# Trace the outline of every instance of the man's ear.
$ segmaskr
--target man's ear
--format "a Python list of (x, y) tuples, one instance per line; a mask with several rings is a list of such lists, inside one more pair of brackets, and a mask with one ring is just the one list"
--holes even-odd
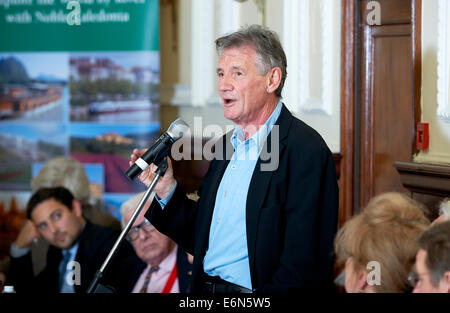
[(367, 277), (368, 275), (365, 269), (362, 268), (357, 270), (357, 282), (358, 290), (365, 292), (365, 290), (368, 286), (367, 281)]
[(73, 200), (72, 202), (72, 206), (74, 214), (78, 217), (82, 217), (82, 207), (81, 203), (77, 200)]
[(450, 271), (446, 271), (443, 276), (441, 282), (443, 285), (444, 283), (444, 288), (445, 288), (447, 293), (450, 293)]
[(282, 72), (280, 68), (278, 67), (274, 67), (269, 71), (266, 82), (267, 86), (266, 87), (266, 91), (269, 93), (275, 92), (279, 86), (281, 82), (282, 76)]

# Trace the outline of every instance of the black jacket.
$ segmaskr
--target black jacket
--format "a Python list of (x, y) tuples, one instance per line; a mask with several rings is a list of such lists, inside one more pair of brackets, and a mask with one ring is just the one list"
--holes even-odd
[[(262, 158), (258, 159), (248, 190), (246, 212), (247, 242), (252, 288), (257, 291), (272, 292), (281, 292), (300, 289), (309, 290), (313, 287), (332, 286), (333, 248), (333, 240), (337, 229), (338, 207), (338, 189), (333, 157), (325, 142), (315, 130), (293, 116), (284, 105), (276, 123), (279, 127), (279, 167), (273, 171), (261, 171)], [(203, 180), (198, 193), (200, 197), (197, 203), (188, 199), (179, 186), (163, 210), (157, 201), (153, 202), (145, 216), (161, 232), (169, 236), (187, 251), (194, 254), (193, 275), (193, 292), (199, 291), (200, 278), (203, 272), (203, 259), (208, 248), (208, 239), (217, 190), (233, 150), (229, 140), (231, 133), (227, 133), (215, 146), (225, 149), (228, 157), (224, 160), (216, 159), (212, 160), (208, 171)], [(274, 130), (272, 130), (266, 141), (267, 152), (276, 146)]]

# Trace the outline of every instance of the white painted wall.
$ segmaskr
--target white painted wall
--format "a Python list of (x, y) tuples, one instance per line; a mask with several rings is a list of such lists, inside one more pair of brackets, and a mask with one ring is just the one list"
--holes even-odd
[[(419, 152), (414, 158), (414, 162), (425, 163), (450, 164), (450, 122), (440, 119), (438, 113), (438, 52), (438, 38), (439, 2), (440, 0), (427, 0), (425, 5), (422, 8), (422, 90), (421, 105), (422, 113), (421, 122), (429, 122), (430, 134), (429, 150)], [(450, 56), (450, 44), (443, 53)], [(442, 32), (442, 36), (450, 36), (448, 29)], [(450, 15), (445, 18), (450, 19)], [(448, 67), (445, 71), (450, 71)], [(450, 89), (450, 85), (446, 87)]]
[[(174, 91), (166, 93), (162, 100), (161, 118), (163, 128), (167, 127), (177, 115), (185, 120), (188, 124), (193, 123), (194, 116), (202, 116), (204, 125), (210, 123), (218, 124), (223, 128), (232, 123), (224, 118), (222, 109), (219, 102), (216, 90), (217, 80), (215, 73), (217, 58), (214, 48), (214, 39), (224, 34), (246, 25), (261, 23), (262, 17), (258, 11), (254, 0), (248, 0), (242, 4), (236, 1), (210, 0), (179, 0), (179, 53), (178, 62), (171, 62), (169, 57), (166, 62), (162, 59), (162, 72), (178, 72), (179, 81), (175, 82), (165, 82), (163, 78), (171, 75), (162, 75), (162, 80), (163, 89)], [(324, 84), (327, 84), (326, 104), (329, 108), (326, 113), (319, 110), (304, 110), (299, 105), (295, 91), (299, 89), (299, 84), (297, 80), (301, 74), (296, 66), (299, 62), (301, 55), (299, 50), (291, 49), (288, 55), (288, 74), (283, 97), (287, 105), (295, 115), (317, 130), (325, 140), (333, 152), (340, 152), (340, 95), (340, 5), (333, 5), (332, 10), (328, 10), (332, 17), (327, 25), (332, 25), (331, 33), (318, 33), (317, 43), (312, 39), (307, 43), (302, 41), (302, 45), (307, 44), (332, 47), (333, 51), (326, 64), (321, 65), (330, 67), (328, 81), (324, 83), (320, 79), (310, 75), (301, 79), (312, 79), (311, 84), (319, 83), (314, 86), (321, 95)], [(294, 36), (287, 40), (286, 33), (292, 27), (298, 27), (299, 16), (291, 15), (292, 25), (286, 24), (286, 5), (292, 5), (292, 1), (298, 2), (313, 1), (323, 1), (323, 5), (329, 5), (333, 0), (266, 0), (265, 20), (266, 26), (277, 32), (285, 48), (299, 43), (302, 39)], [(308, 22), (314, 25), (318, 21), (313, 18)], [(323, 39), (334, 43), (324, 45)], [(208, 28), (206, 32), (199, 34), (199, 30)], [(303, 45), (302, 50), (311, 48)], [(161, 36), (164, 36), (164, 29), (161, 29)], [(194, 8), (202, 12), (193, 12)]]

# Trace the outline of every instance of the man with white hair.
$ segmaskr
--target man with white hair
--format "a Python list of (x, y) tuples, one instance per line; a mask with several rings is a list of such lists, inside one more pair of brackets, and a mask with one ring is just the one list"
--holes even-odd
[[(141, 273), (136, 282), (132, 291), (134, 293), (189, 293), (191, 265), (188, 261), (188, 255), (170, 239), (161, 233), (143, 216), (150, 205), (153, 198), (152, 196), (147, 202), (144, 208), (135, 220), (133, 226), (127, 234), (127, 238), (133, 246), (137, 255), (142, 262), (139, 266)], [(122, 228), (128, 223), (144, 192), (135, 195), (121, 205)]]
[(431, 225), (434, 225), (445, 221), (450, 220), (450, 199), (445, 198), (440, 204), (439, 216), (433, 221)]

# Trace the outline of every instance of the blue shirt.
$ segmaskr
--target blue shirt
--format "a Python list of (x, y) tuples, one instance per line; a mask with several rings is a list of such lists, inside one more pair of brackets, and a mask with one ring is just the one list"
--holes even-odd
[(231, 138), (231, 142), (235, 150), (221, 180), (216, 197), (209, 238), (209, 248), (206, 253), (203, 264), (205, 273), (211, 276), (219, 276), (223, 279), (246, 288), (252, 289), (248, 256), (246, 228), (246, 205), (249, 186), (260, 153), (267, 137), (280, 114), (282, 106), (280, 101), (275, 109), (262, 127), (251, 137), (246, 140), (242, 129), (237, 125)]
[[(222, 178), (216, 197), (215, 205), (210, 228), (209, 241), (209, 247), (203, 261), (203, 266), (205, 273), (211, 276), (219, 276), (223, 279), (252, 290), (248, 255), (246, 229), (246, 204), (249, 185), (258, 159), (267, 137), (281, 112), (282, 104), (280, 100), (275, 109), (267, 120), (254, 135), (246, 140), (241, 128), (236, 126), (230, 140), (235, 150)], [(163, 208), (170, 199), (174, 192), (175, 187), (169, 195), (163, 199), (156, 198)]]

